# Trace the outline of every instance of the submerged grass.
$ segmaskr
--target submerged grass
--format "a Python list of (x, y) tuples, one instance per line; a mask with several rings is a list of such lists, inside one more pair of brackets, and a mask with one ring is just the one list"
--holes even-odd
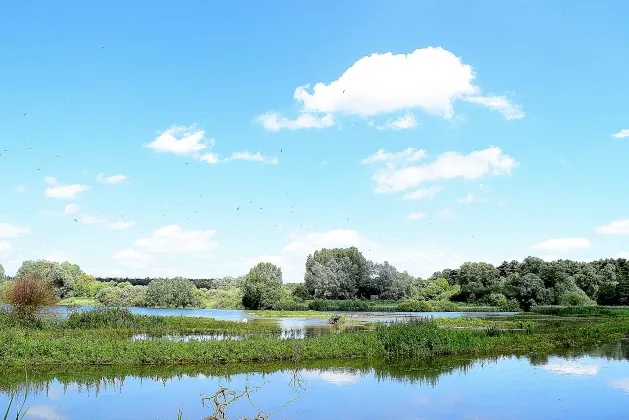
[[(279, 332), (279, 327), (273, 324), (220, 321), (208, 318), (139, 316), (122, 309), (96, 309), (72, 314), (67, 319), (48, 324), (16, 322), (10, 314), (0, 314), (0, 364), (7, 367), (65, 365), (153, 365), (329, 359), (348, 359), (401, 358), (410, 360), (442, 355), (459, 356), (485, 356), (555, 351), (611, 342), (615, 339), (629, 336), (629, 318), (600, 318), (568, 320), (555, 317), (538, 317), (534, 322), (525, 317), (502, 319), (461, 318), (456, 320), (438, 319), (419, 319), (403, 323), (377, 324), (369, 331), (312, 336), (301, 339), (279, 339), (268, 332)], [(164, 339), (130, 341), (131, 334), (145, 332), (151, 335), (196, 333), (249, 334), (246, 340), (202, 341), (175, 341)], [(483, 330), (444, 328), (444, 326), (487, 327)], [(516, 332), (504, 328), (523, 328)]]
[(596, 316), (629, 317), (629, 306), (548, 306), (537, 306), (530, 309), (533, 314), (560, 316)]

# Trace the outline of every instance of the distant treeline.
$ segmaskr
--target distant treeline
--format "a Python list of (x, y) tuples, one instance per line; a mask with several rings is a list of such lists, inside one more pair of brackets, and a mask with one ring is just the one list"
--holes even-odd
[[(134, 286), (147, 286), (155, 278), (145, 277), (147, 278), (109, 277), (95, 277), (96, 280), (101, 282), (108, 283), (112, 282), (119, 283), (129, 283)], [(222, 287), (226, 283), (226, 279), (232, 279), (229, 277), (224, 279), (220, 278), (197, 279), (191, 278), (184, 278), (193, 283), (198, 288), (212, 289)]]

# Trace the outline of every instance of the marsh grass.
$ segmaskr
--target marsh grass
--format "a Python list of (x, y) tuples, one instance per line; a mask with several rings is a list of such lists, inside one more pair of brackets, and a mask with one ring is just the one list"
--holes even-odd
[(581, 317), (596, 316), (619, 317), (629, 317), (629, 307), (627, 306), (577, 306), (537, 306), (531, 308), (531, 312), (535, 314), (558, 316), (572, 316)]

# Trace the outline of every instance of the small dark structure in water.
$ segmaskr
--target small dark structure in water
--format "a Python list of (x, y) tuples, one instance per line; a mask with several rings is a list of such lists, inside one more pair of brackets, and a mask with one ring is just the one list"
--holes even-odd
[(337, 325), (340, 320), (341, 316), (340, 315), (336, 315), (332, 317), (329, 322), (333, 325)]

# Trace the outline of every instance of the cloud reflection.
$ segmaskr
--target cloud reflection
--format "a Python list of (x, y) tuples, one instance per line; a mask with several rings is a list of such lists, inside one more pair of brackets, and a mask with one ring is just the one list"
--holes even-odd
[(334, 385), (347, 385), (355, 383), (360, 380), (360, 374), (352, 373), (348, 371), (335, 371), (327, 370), (323, 371), (319, 370), (317, 371), (304, 371), (302, 377), (309, 379), (318, 379)]
[(629, 378), (620, 378), (622, 379), (618, 379), (612, 380), (608, 382), (609, 386), (620, 389), (624, 390), (628, 395), (629, 393)]
[(63, 418), (60, 414), (56, 412), (56, 408), (52, 406), (43, 405), (39, 406), (30, 406), (26, 414), (26, 418), (30, 419), (47, 420), (63, 420)]
[(576, 362), (567, 362), (563, 361), (561, 362), (553, 363), (549, 363), (543, 366), (543, 369), (552, 372), (560, 374), (571, 375), (596, 375), (600, 369), (600, 365), (589, 365)]

